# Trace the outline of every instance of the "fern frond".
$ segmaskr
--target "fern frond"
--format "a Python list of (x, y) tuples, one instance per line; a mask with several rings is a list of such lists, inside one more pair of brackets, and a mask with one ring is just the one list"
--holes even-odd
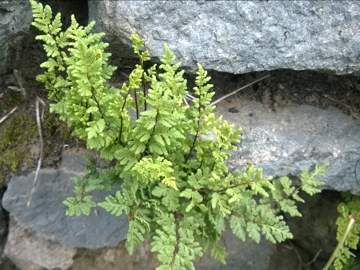
[(172, 226), (164, 227), (156, 230), (156, 234), (153, 238), (151, 251), (157, 252), (159, 261), (162, 265), (156, 269), (195, 269), (192, 260), (194, 260), (196, 256), (202, 256), (202, 250), (200, 246), (199, 248), (199, 243), (194, 240), (193, 231), (185, 229), (180, 228), (178, 224), (173, 224)]
[(111, 213), (112, 215), (119, 216), (125, 211), (126, 214), (129, 214), (130, 210), (129, 209), (128, 203), (126, 199), (122, 194), (121, 191), (117, 191), (115, 197), (109, 195), (104, 199), (106, 200), (97, 204), (97, 205), (103, 208), (107, 211)]
[(63, 202), (68, 208), (67, 212), (66, 210), (66, 215), (72, 216), (74, 215), (79, 216), (83, 214), (88, 216), (90, 214), (91, 208), (96, 207), (96, 203), (92, 201), (92, 196), (87, 196), (83, 197), (81, 201), (80, 201), (73, 197), (69, 197)]
[(266, 239), (274, 243), (283, 241), (289, 238), (292, 238), (289, 228), (283, 220), (283, 216), (276, 216), (272, 210), (266, 205), (257, 205), (253, 199), (243, 199), (242, 201), (238, 202), (236, 206), (236, 210), (231, 213), (232, 215), (230, 219), (230, 226), (236, 236), (240, 239), (244, 241), (246, 233), (251, 238), (258, 243), (260, 240), (260, 232), (264, 235)]
[(144, 240), (144, 236), (147, 232), (147, 228), (137, 219), (135, 219), (130, 221), (129, 226), (129, 230), (127, 235), (127, 239), (125, 245), (130, 255), (132, 255), (137, 245), (141, 244)]
[(330, 164), (324, 163), (326, 164), (319, 165), (315, 165), (315, 169), (314, 170), (310, 175), (307, 167), (301, 174), (302, 190), (310, 195), (313, 195), (320, 192), (322, 191), (316, 187), (320, 186), (325, 184), (323, 182), (316, 180), (316, 177), (325, 175), (325, 171), (326, 167)]

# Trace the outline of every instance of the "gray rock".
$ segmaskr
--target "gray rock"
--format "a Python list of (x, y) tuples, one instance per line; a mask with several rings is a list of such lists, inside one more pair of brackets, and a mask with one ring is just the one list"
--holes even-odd
[(0, 269), (5, 270), (11, 270), (15, 269), (15, 265), (6, 257), (3, 251), (4, 251), (5, 245), (7, 241), (8, 233), (8, 218), (4, 215), (3, 211), (0, 211)]
[(358, 21), (360, 20), (360, 1), (274, 1), (89, 1), (89, 21), (97, 21), (96, 30), (107, 33), (107, 39), (112, 46), (112, 52), (121, 56), (128, 56), (129, 50), (123, 44), (130, 45), (129, 36), (134, 33), (145, 39), (146, 48), (155, 59), (162, 55), (164, 42), (168, 43), (169, 47), (188, 70), (192, 72), (196, 69), (196, 62), (201, 63), (205, 69), (221, 71), (238, 74), (255, 71), (279, 69), (287, 68), (297, 70), (313, 69), (331, 71), (337, 74), (359, 73), (360, 38)]
[(10, 217), (10, 228), (7, 242), (4, 251), (5, 255), (9, 258), (22, 270), (33, 270), (54, 269), (65, 270), (72, 266), (73, 262), (73, 257), (77, 250), (73, 248), (67, 248), (63, 246), (55, 239), (47, 237), (42, 234), (32, 230), (26, 227), (13, 216)]
[(270, 262), (270, 258), (272, 253), (276, 252), (276, 245), (269, 242), (264, 239), (261, 240), (259, 244), (256, 243), (250, 239), (248, 239), (244, 242), (240, 240), (235, 236), (234, 236), (229, 228), (224, 233), (221, 240), (220, 239), (219, 244), (225, 247), (227, 251), (226, 258), (226, 266), (212, 258), (209, 251), (206, 252), (202, 258), (197, 258), (195, 261), (195, 268), (198, 270), (206, 270), (204, 269), (215, 270), (226, 269), (226, 270), (249, 269), (266, 269)]
[[(216, 113), (223, 116), (227, 121), (241, 127), (243, 135), (241, 144), (238, 150), (232, 152), (232, 156), (229, 160), (229, 167), (242, 171), (249, 161), (258, 167), (262, 167), (265, 176), (279, 176), (290, 175), (299, 177), (301, 172), (307, 167), (311, 168), (316, 164), (330, 163), (326, 171), (326, 176), (319, 180), (326, 182), (324, 188), (340, 191), (349, 191), (355, 194), (360, 194), (360, 188), (355, 179), (354, 172), (357, 162), (360, 158), (360, 143), (358, 135), (360, 131), (360, 121), (352, 118), (334, 107), (330, 107), (326, 110), (311, 106), (305, 105), (277, 108), (275, 112), (264, 107), (261, 103), (253, 101), (245, 101), (238, 98), (233, 98), (231, 103), (224, 101), (218, 105)], [(235, 103), (239, 113), (234, 114), (227, 112)]]
[(28, 0), (18, 0), (16, 1), (1, 1), (0, 6), (0, 85), (2, 84), (4, 79), (4, 75), (7, 69), (13, 70), (12, 69), (16, 68), (15, 64), (19, 62), (19, 49), (18, 47), (22, 38), (27, 32), (29, 30), (32, 19), (32, 15), (30, 7), (30, 4)]
[[(18, 218), (26, 227), (58, 240), (66, 247), (75, 247), (98, 248), (118, 245), (120, 241), (125, 240), (128, 229), (128, 224), (127, 217), (124, 215), (117, 217), (111, 215), (102, 208), (98, 207), (87, 216), (83, 215), (79, 217), (75, 216), (70, 217), (65, 215), (66, 207), (63, 202), (67, 197), (75, 195), (72, 190), (74, 185), (73, 181), (71, 177), (75, 176), (79, 177), (83, 174), (85, 161), (77, 154), (66, 152), (63, 155), (63, 162), (61, 170), (43, 169), (40, 172), (35, 191), (30, 206), (26, 206), (32, 187), (34, 176), (34, 172), (26, 176), (17, 176), (12, 179), (4, 195), (2, 203), (4, 208)], [(105, 191), (93, 192), (93, 200), (97, 202), (103, 200), (108, 193)], [(112, 194), (115, 194), (115, 188)]]
[(93, 250), (85, 249), (79, 249), (75, 258), (74, 259), (74, 263), (72, 267), (73, 270), (100, 270), (98, 269), (115, 270), (123, 269), (126, 270), (154, 270), (159, 264), (155, 253), (150, 252), (151, 248), (148, 238), (142, 244), (138, 245), (133, 254), (134, 255), (130, 255), (126, 249), (125, 245), (125, 241), (121, 243), (116, 247), (111, 247)]

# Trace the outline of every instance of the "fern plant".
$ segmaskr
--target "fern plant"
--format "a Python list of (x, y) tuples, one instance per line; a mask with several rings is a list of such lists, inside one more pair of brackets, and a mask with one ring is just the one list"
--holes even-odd
[(336, 222), (338, 228), (337, 231), (337, 236), (338, 244), (329, 260), (324, 268), (324, 270), (328, 269), (332, 265), (335, 270), (345, 269), (349, 268), (349, 264), (354, 264), (353, 259), (354, 255), (351, 253), (350, 249), (356, 250), (359, 242), (360, 228), (359, 215), (360, 217), (360, 197), (352, 194), (348, 192), (341, 193), (345, 201), (338, 205), (338, 211), (340, 214)]
[[(50, 108), (72, 127), (75, 135), (86, 141), (87, 147), (99, 151), (101, 158), (112, 161), (115, 165), (100, 172), (96, 168), (96, 159), (86, 155), (89, 165), (85, 177), (75, 180), (75, 197), (69, 198), (64, 202), (68, 207), (67, 215), (89, 214), (90, 209), (97, 205), (114, 215), (118, 216), (124, 213), (128, 216), (129, 224), (126, 246), (130, 254), (148, 237), (151, 241), (152, 251), (158, 253), (159, 269), (194, 269), (193, 260), (209, 248), (213, 257), (225, 264), (225, 248), (218, 243), (228, 222), (232, 231), (239, 239), (245, 240), (247, 236), (259, 243), (261, 235), (274, 243), (293, 237), (278, 210), (289, 213), (294, 216), (300, 216), (294, 201), (303, 201), (298, 194), (299, 189), (311, 194), (321, 191), (316, 187), (322, 184), (314, 178), (323, 175), (326, 165), (316, 166), (314, 172), (309, 174), (307, 170), (302, 174), (300, 186), (294, 187), (287, 177), (274, 180), (270, 177), (263, 178), (262, 169), (249, 164), (244, 172), (230, 172), (225, 162), (230, 156), (229, 151), (235, 149), (240, 137), (240, 129), (236, 129), (221, 118), (216, 118), (213, 112), (215, 107), (209, 105), (213, 95), (206, 72), (199, 63), (193, 97), (190, 105), (184, 102), (188, 94), (187, 85), (183, 71), (179, 70), (181, 64), (175, 62), (175, 57), (165, 43), (161, 63), (144, 71), (144, 62), (149, 60), (149, 52), (140, 50), (144, 43), (136, 34), (131, 36), (135, 54), (139, 57), (139, 62), (129, 76), (129, 82), (118, 89), (107, 83), (116, 68), (108, 64), (109, 54), (104, 51), (108, 44), (101, 41), (102, 34), (91, 33), (94, 22), (85, 27), (79, 26), (73, 15), (71, 26), (65, 31), (61, 30), (61, 14), (52, 17), (51, 8), (30, 0), (34, 16), (33, 25), (42, 32), (36, 39), (43, 41), (48, 60), (41, 65), (46, 71), (37, 77), (45, 86), (53, 103)], [(122, 185), (114, 196), (106, 196), (102, 202), (93, 202), (90, 192), (97, 189), (109, 189), (116, 184)]]

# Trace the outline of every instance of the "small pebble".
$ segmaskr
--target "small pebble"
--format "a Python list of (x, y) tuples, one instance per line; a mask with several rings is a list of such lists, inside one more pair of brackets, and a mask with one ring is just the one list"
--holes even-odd
[(236, 107), (231, 107), (228, 111), (231, 113), (238, 113), (239, 112), (238, 109), (234, 108)]

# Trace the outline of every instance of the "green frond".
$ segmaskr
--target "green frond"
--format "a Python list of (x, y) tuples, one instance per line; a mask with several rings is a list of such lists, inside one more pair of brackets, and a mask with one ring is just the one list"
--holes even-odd
[(194, 260), (196, 256), (202, 256), (202, 250), (200, 246), (199, 248), (199, 243), (194, 240), (193, 232), (190, 230), (179, 228), (174, 224), (173, 226), (167, 227), (162, 230), (158, 229), (156, 230), (156, 234), (153, 238), (151, 252), (158, 252), (158, 259), (161, 265), (158, 269), (167, 269), (164, 267), (168, 267), (168, 269), (195, 269), (192, 260)]
[(115, 197), (109, 195), (104, 199), (106, 200), (97, 204), (97, 205), (105, 209), (106, 211), (111, 213), (112, 215), (119, 216), (123, 213), (124, 210), (127, 214), (130, 212), (128, 203), (122, 194), (121, 191), (117, 191)]
[(158, 184), (160, 185), (155, 186), (151, 193), (153, 195), (156, 197), (161, 199), (163, 205), (170, 211), (174, 211), (180, 206), (179, 201), (179, 190), (173, 189), (175, 188), (170, 188), (166, 185), (162, 183)]
[(96, 207), (96, 203), (92, 201), (92, 196), (84, 196), (81, 201), (79, 201), (75, 198), (73, 197), (69, 197), (63, 202), (68, 208), (66, 212), (66, 215), (72, 216), (74, 215), (79, 216), (83, 214), (88, 216), (90, 214), (91, 208)]
[(129, 230), (127, 235), (127, 239), (125, 245), (130, 255), (132, 255), (136, 247), (144, 241), (144, 236), (147, 232), (147, 228), (137, 219), (135, 219), (130, 221), (129, 226)]
[(266, 239), (274, 243), (283, 241), (287, 239), (292, 238), (292, 234), (290, 233), (289, 228), (283, 220), (283, 217), (275, 215), (271, 210), (268, 205), (259, 205), (252, 199), (245, 199), (237, 203), (235, 210), (232, 214), (230, 221), (230, 226), (236, 236), (240, 239), (244, 241), (246, 234), (255, 241), (258, 242), (260, 241), (260, 232), (264, 235)]
[(307, 167), (301, 174), (302, 190), (310, 195), (313, 195), (317, 193), (319, 193), (322, 191), (317, 187), (325, 184), (323, 182), (316, 180), (316, 177), (323, 176), (325, 175), (325, 171), (326, 167), (330, 164), (324, 163), (326, 164), (319, 165), (315, 165), (315, 169), (314, 170), (310, 175)]

